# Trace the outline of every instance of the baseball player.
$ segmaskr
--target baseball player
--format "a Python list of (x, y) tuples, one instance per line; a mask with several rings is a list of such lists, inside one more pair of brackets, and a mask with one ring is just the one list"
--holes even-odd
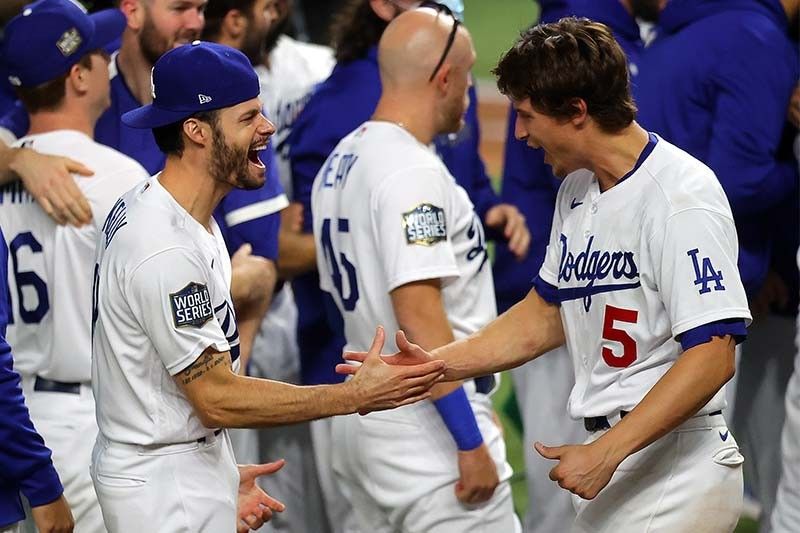
[[(392, 21), (382, 35), (378, 52), (383, 92), (373, 117), (339, 143), (316, 178), (311, 198), (321, 287), (332, 296), (342, 314), (348, 348), (362, 350), (371, 344), (374, 323), (401, 326), (420, 344), (433, 348), (469, 334), (496, 317), (492, 279), (482, 224), (466, 194), (430, 146), (436, 134), (457, 132), (464, 124), (471, 67), (476, 58), (468, 32), (455, 19), (428, 8), (406, 12)], [(500, 430), (494, 422), (485, 379), (435, 387), (433, 400), (384, 413), (333, 419), (333, 467), (349, 491), (361, 531), (435, 533), (473, 531), (485, 526), (506, 532), (522, 530), (514, 513), (508, 481), (511, 475)], [(421, 61), (424, 50), (442, 50), (441, 55), (429, 54)]]
[(94, 398), (90, 387), (91, 327), (91, 287), (97, 236), (104, 218), (121, 195), (148, 176), (145, 170), (132, 159), (92, 140), (95, 122), (109, 104), (108, 57), (101, 48), (121, 35), (126, 20), (119, 10), (108, 10), (89, 16), (69, 0), (41, 0), (29, 5), (5, 29), (3, 52), (10, 80), (30, 115), (30, 132), (16, 143), (42, 153), (73, 157), (96, 170), (92, 178), (76, 177), (75, 182), (90, 203), (95, 222), (80, 228), (56, 225), (18, 181), (4, 187), (0, 204), (0, 224), (4, 228), (11, 259), (8, 275), (12, 313), (7, 335), (16, 350), (15, 365), (22, 377), (22, 386), (35, 425), (53, 452), (53, 462), (61, 475), (66, 499), (73, 510), (78, 532), (104, 532), (103, 520), (88, 470), (93, 440), (97, 433)]
[[(222, 45), (197, 41), (168, 51), (156, 62), (153, 72), (153, 103), (123, 115), (129, 126), (150, 129), (167, 158), (164, 170), (120, 198), (104, 223), (95, 271), (92, 375), (100, 432), (93, 452), (92, 477), (109, 531), (147, 531), (158, 516), (159, 532), (198, 531), (230, 531), (236, 524), (238, 473), (224, 428), (280, 425), (326, 416), (394, 407), (425, 398), (444, 368), (440, 362), (398, 369), (383, 364), (377, 356), (370, 359), (371, 375), (336, 386), (300, 387), (238, 375), (238, 334), (229, 289), (231, 264), (212, 212), (218, 202), (231, 188), (257, 188), (265, 182), (264, 166), (258, 158), (274, 129), (261, 113), (258, 78), (243, 53)], [(244, 517), (243, 532), (258, 517)], [(276, 503), (261, 492), (263, 504), (273, 507)]]
[[(736, 265), (736, 233), (728, 203), (713, 172), (691, 156), (637, 125), (631, 97), (625, 56), (606, 26), (586, 19), (567, 18), (528, 29), (502, 58), (495, 70), (500, 90), (509, 96), (518, 114), (515, 133), (532, 147), (542, 149), (556, 176), (564, 178), (558, 194), (550, 241), (544, 263), (528, 296), (479, 332), (429, 353), (397, 334), (398, 358), (404, 363), (441, 357), (448, 365), (445, 379), (459, 379), (517, 366), (566, 342), (575, 370), (575, 383), (567, 407), (572, 418), (582, 419), (590, 436), (584, 445), (546, 446), (538, 441), (534, 446), (542, 456), (557, 462), (549, 477), (574, 494), (577, 515), (571, 531), (640, 533), (657, 531), (728, 532), (736, 526), (742, 501), (742, 456), (723, 419), (724, 385), (734, 371), (734, 345), (745, 337), (750, 315)], [(341, 364), (340, 371), (355, 374), (358, 368)]]

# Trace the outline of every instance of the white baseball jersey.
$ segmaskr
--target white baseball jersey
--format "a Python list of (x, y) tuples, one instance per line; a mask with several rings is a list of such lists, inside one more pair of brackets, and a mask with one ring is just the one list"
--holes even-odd
[(13, 146), (24, 146), (45, 154), (67, 156), (81, 162), (95, 172), (91, 177), (74, 176), (76, 184), (88, 201), (93, 215), (92, 223), (79, 228), (71, 226), (57, 226), (17, 180), (0, 188), (0, 221), (9, 249), (9, 292), (12, 311), (8, 326), (7, 339), (14, 349), (15, 368), (24, 375), (38, 375), (53, 380), (68, 382), (86, 382), (90, 381), (91, 333), (91, 293), (97, 235), (106, 216), (119, 197), (147, 177), (145, 170), (134, 160), (106, 146), (97, 143), (85, 134), (72, 130), (61, 130), (24, 137)]
[(209, 346), (219, 352), (231, 351), (234, 370), (238, 370), (238, 336), (230, 293), (231, 265), (220, 230), (212, 218), (209, 231), (180, 206), (161, 185), (157, 174), (122, 197), (112, 210), (103, 227), (95, 275), (95, 319), (92, 367), (93, 390), (96, 398), (98, 423), (101, 433), (111, 441), (144, 445), (188, 442), (209, 434), (173, 377), (189, 367)]
[[(467, 336), (492, 320), (496, 315), (494, 291), (483, 228), (466, 193), (455, 181), (432, 149), (420, 143), (408, 132), (393, 123), (370, 120), (339, 142), (316, 177), (312, 192), (312, 209), (321, 288), (332, 295), (343, 315), (348, 350), (364, 350), (370, 347), (378, 322), (390, 332), (398, 328), (390, 296), (392, 290), (410, 282), (438, 278), (442, 280), (442, 299), (456, 339)], [(393, 335), (387, 337), (387, 351), (395, 350)]]
[[(537, 283), (537, 288), (560, 301), (567, 347), (573, 359), (576, 381), (569, 400), (569, 414), (576, 418), (614, 415), (634, 408), (681, 354), (680, 335), (701, 326), (725, 319), (744, 319), (749, 323), (751, 317), (737, 268), (737, 236), (729, 204), (717, 178), (707, 166), (653, 134), (636, 167), (620, 183), (601, 194), (596, 177), (586, 169), (568, 175), (559, 189), (549, 245), (539, 276), (545, 284)], [(699, 413), (713, 412), (725, 407), (724, 387)]]
[(268, 117), (275, 125), (276, 131), (272, 139), (278, 158), (281, 183), (285, 192), (292, 198), (292, 183), (288, 152), (286, 141), (295, 120), (306, 104), (315, 85), (323, 81), (330, 75), (335, 63), (332, 48), (298, 41), (286, 35), (282, 35), (269, 56), (270, 69), (262, 65), (255, 67), (261, 86), (261, 99)]

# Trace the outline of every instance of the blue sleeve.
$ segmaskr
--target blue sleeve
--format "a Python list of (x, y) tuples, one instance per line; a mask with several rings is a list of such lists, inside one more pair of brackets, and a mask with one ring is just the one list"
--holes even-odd
[(545, 281), (537, 274), (532, 281), (533, 289), (534, 287), (540, 297), (549, 303), (556, 305), (560, 305), (561, 301), (557, 287), (551, 285)]
[(248, 243), (253, 247), (253, 254), (275, 261), (278, 255), (278, 235), (280, 227), (280, 211), (289, 204), (278, 179), (278, 168), (271, 143), (261, 156), (266, 168), (267, 179), (261, 188), (253, 190), (232, 189), (215, 210), (215, 217), (224, 236), (229, 253), (233, 255), (243, 244)]
[(480, 130), (477, 112), (477, 93), (474, 85), (469, 88), (470, 103), (465, 116), (465, 125), (461, 132), (455, 135), (455, 140), (450, 142), (450, 136), (440, 136), (436, 138), (436, 147), (443, 161), (459, 185), (465, 189), (469, 196), (479, 217), (483, 221), (488, 210), (501, 202), (492, 186), (479, 152), (480, 136)]
[(752, 36), (742, 36), (740, 49), (729, 52), (727, 61), (720, 61), (718, 71), (714, 73), (714, 89), (718, 95), (713, 113), (708, 156), (705, 162), (717, 175), (729, 199), (734, 216), (760, 214), (777, 204), (797, 187), (798, 173), (796, 165), (776, 161), (776, 152), (780, 142), (790, 95), (798, 79), (797, 54), (787, 43), (779, 43), (772, 39), (761, 39), (758, 33)]
[[(4, 339), (9, 312), (8, 295), (8, 285), (0, 293), (0, 330), (3, 334), (0, 338), (0, 475), (1, 485), (15, 484), (34, 507), (49, 503), (57, 499), (64, 491), (51, 460), (51, 453), (31, 422), (28, 410), (24, 403), (19, 376), (13, 369), (13, 359), (10, 347)], [(4, 239), (0, 235), (0, 279), (7, 280), (7, 250)]]
[(0, 127), (11, 132), (18, 138), (25, 136), (29, 129), (30, 125), (28, 114), (20, 101), (15, 101), (6, 111), (0, 119)]
[(734, 339), (736, 344), (742, 343), (747, 338), (747, 331), (744, 319), (726, 319), (705, 324), (684, 332), (678, 339), (684, 351), (694, 347), (711, 341), (712, 337), (723, 337), (729, 335)]

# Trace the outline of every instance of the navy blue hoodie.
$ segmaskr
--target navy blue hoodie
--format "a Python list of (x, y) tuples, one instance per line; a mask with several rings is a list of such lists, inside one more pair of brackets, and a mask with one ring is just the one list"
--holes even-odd
[(798, 80), (797, 49), (788, 36), (787, 19), (779, 0), (670, 0), (660, 19), (657, 38), (643, 53), (640, 60), (640, 73), (634, 84), (640, 124), (687, 151), (714, 170), (729, 199), (736, 222), (740, 245), (739, 268), (745, 288), (751, 296), (759, 289), (768, 270), (773, 236), (782, 231), (794, 232), (797, 228), (774, 228), (775, 210), (781, 202), (795, 193), (798, 179), (796, 163), (778, 160), (777, 154), (791, 93)]
[[(501, 200), (516, 205), (526, 217), (532, 236), (530, 252), (523, 261), (516, 260), (505, 243), (497, 243), (494, 269), (495, 289), (498, 307), (501, 313), (522, 299), (531, 288), (531, 279), (536, 275), (543, 261), (549, 238), (556, 195), (560, 182), (552, 174), (550, 167), (544, 163), (543, 151), (529, 148), (525, 142), (516, 140), (514, 136), (514, 123), (517, 115), (511, 110), (509, 117), (505, 153)], [(638, 71), (638, 59), (643, 46), (640, 39), (639, 28), (632, 16), (624, 9), (619, 0), (541, 0), (541, 22), (548, 23), (570, 15), (586, 17), (608, 25), (628, 57), (630, 71), (632, 76)]]

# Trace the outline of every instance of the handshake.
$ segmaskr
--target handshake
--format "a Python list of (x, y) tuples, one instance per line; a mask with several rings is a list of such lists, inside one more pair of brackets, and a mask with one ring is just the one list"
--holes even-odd
[(354, 377), (343, 385), (351, 388), (352, 397), (357, 399), (357, 412), (362, 415), (370, 412), (396, 408), (430, 398), (432, 386), (446, 379), (446, 363), (441, 360), (435, 360), (433, 356), (415, 344), (409, 342), (402, 331), (396, 332), (396, 342), (399, 352), (389, 355), (381, 355), (385, 340), (385, 330), (379, 326), (368, 352), (345, 352), (343, 358), (350, 362), (337, 365), (336, 372)]

